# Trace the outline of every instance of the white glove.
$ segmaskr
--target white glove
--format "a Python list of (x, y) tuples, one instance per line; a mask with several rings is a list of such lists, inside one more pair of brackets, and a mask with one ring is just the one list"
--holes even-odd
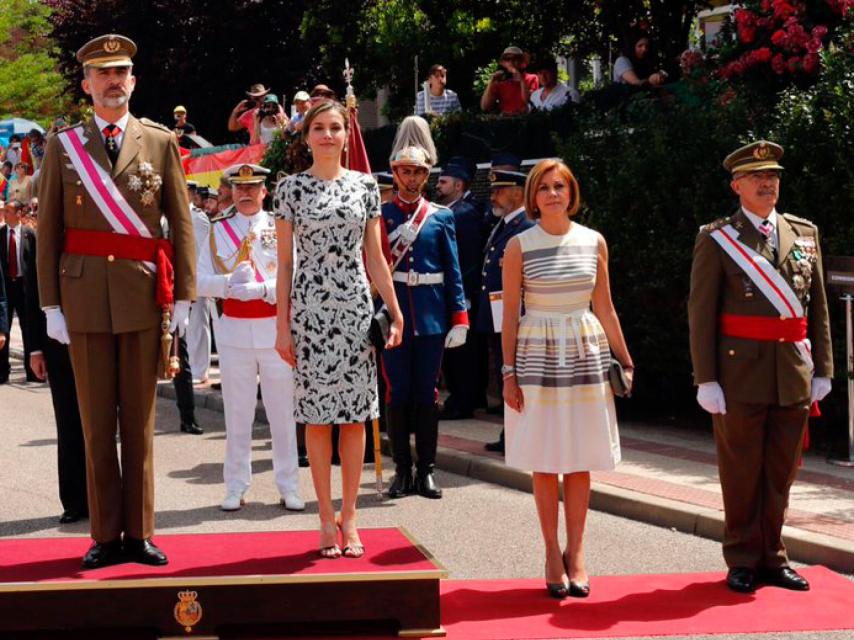
[(826, 397), (831, 390), (831, 380), (826, 377), (813, 377), (811, 384), (811, 392), (810, 403), (820, 401)]
[(180, 338), (185, 335), (188, 324), (191, 302), (184, 300), (177, 300), (174, 305), (169, 330), (171, 334), (177, 330)]
[(726, 405), (724, 395), (719, 383), (715, 382), (707, 382), (699, 385), (697, 395), (697, 401), (703, 409), (712, 414), (726, 414)]
[(230, 285), (244, 284), (255, 281), (255, 273), (254, 268), (249, 261), (242, 261), (231, 274), (228, 281)]
[(70, 343), (70, 339), (64, 315), (59, 307), (45, 309), (46, 321), (46, 331), (48, 336), (60, 343), (66, 345)]
[(459, 347), (465, 344), (468, 330), (467, 325), (454, 325), (448, 333), (444, 344), (445, 348), (451, 349)]
[(229, 285), (227, 297), (243, 301), (248, 301), (261, 299), (265, 297), (266, 291), (266, 285), (262, 282), (250, 282), (245, 284)]

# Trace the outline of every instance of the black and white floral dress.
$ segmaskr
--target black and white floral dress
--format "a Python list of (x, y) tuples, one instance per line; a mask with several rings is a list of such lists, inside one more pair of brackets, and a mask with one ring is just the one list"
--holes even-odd
[(295, 421), (310, 424), (333, 424), (356, 423), (378, 417), (377, 374), (374, 350), (368, 337), (373, 307), (362, 256), (364, 230), (368, 219), (380, 216), (380, 200), (378, 187), (372, 176), (346, 170), (337, 180), (325, 180), (303, 173), (285, 177), (276, 187), (274, 199), (275, 216), (293, 223), (296, 260), (291, 298), (291, 324), (296, 356), (295, 381)]

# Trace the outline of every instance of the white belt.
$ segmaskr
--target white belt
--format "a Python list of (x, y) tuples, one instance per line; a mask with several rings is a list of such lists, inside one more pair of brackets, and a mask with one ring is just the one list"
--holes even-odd
[(559, 360), (558, 365), (562, 367), (566, 366), (566, 345), (568, 334), (568, 329), (571, 324), (575, 336), (575, 340), (580, 360), (585, 360), (589, 345), (586, 345), (582, 335), (582, 328), (580, 320), (582, 316), (589, 312), (589, 307), (585, 306), (584, 307), (572, 310), (568, 312), (550, 312), (526, 309), (525, 315), (531, 317), (536, 317), (560, 320), (559, 352)]
[(396, 271), (392, 275), (393, 281), (405, 283), (410, 287), (422, 285), (429, 285), (442, 284), (444, 281), (444, 273), (440, 272), (434, 273), (420, 273), (413, 271), (404, 272)]

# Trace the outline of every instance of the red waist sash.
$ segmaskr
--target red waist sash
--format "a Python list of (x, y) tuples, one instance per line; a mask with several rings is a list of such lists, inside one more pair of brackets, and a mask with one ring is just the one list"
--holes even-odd
[(277, 307), (262, 300), (243, 301), (234, 299), (223, 299), (223, 315), (235, 318), (247, 318), (251, 319), (262, 318), (275, 317), (277, 312)]
[(759, 316), (752, 316), (729, 314), (724, 313), (720, 317), (720, 330), (722, 335), (729, 337), (766, 341), (787, 342), (798, 342), (807, 338), (807, 318), (786, 318)]
[(174, 303), (174, 289), (173, 250), (172, 244), (164, 238), (149, 238), (112, 232), (75, 229), (66, 229), (65, 234), (64, 251), (69, 254), (104, 257), (111, 261), (116, 258), (121, 259), (153, 262), (156, 266), (156, 303), (161, 307)]

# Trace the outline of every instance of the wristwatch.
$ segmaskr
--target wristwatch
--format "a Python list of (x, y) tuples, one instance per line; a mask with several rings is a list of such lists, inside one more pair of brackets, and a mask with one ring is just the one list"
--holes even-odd
[(502, 377), (507, 376), (511, 374), (515, 374), (516, 370), (515, 366), (503, 364), (500, 370)]

